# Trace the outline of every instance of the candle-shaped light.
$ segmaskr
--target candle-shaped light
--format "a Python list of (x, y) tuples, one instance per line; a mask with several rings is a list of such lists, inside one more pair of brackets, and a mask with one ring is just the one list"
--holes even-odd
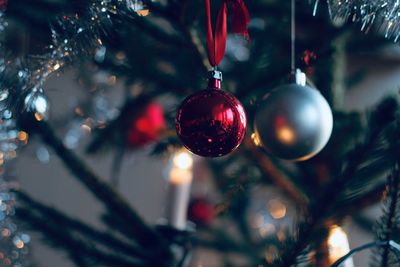
[[(330, 264), (332, 264), (345, 255), (350, 251), (349, 242), (346, 234), (341, 227), (335, 225), (334, 224), (329, 231), (328, 243), (329, 251), (329, 258)], [(349, 258), (343, 263), (342, 263), (341, 267), (354, 267), (353, 259)]]
[(168, 195), (166, 211), (166, 218), (169, 225), (177, 229), (182, 230), (186, 229), (187, 213), (188, 205), (190, 194), (190, 190), (192, 179), (192, 170), (193, 160), (191, 155), (188, 151), (181, 150), (173, 156), (171, 163), (171, 168), (169, 173), (168, 182)]

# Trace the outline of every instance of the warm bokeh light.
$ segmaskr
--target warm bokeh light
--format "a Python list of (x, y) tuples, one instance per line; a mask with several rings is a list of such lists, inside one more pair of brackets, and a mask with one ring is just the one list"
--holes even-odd
[[(328, 242), (329, 252), (329, 260), (331, 264), (332, 264), (345, 255), (350, 251), (349, 242), (346, 234), (341, 227), (335, 225), (333, 226), (332, 226), (329, 232)], [(354, 265), (352, 259), (351, 259), (346, 260), (342, 265), (342, 267), (354, 267)]]
[(61, 66), (59, 63), (56, 63), (53, 67), (54, 72), (55, 71), (58, 70)]
[(42, 121), (43, 119), (42, 113), (41, 115), (39, 112), (35, 112), (35, 114), (34, 115), (36, 120), (38, 121)]
[(266, 224), (260, 228), (259, 229), (259, 233), (261, 237), (265, 238), (270, 235), (276, 232), (276, 228), (275, 225), (271, 224), (272, 223), (268, 223)]
[(24, 131), (19, 131), (18, 135), (18, 139), (22, 142), (27, 142), (28, 138), (28, 134)]
[(256, 146), (261, 146), (261, 142), (258, 134), (256, 133), (252, 133), (251, 136), (251, 138)]
[(20, 249), (22, 249), (24, 246), (25, 245), (23, 241), (19, 240), (15, 242), (15, 246)]
[(136, 12), (139, 16), (146, 16), (150, 14), (150, 10), (148, 9), (142, 9), (144, 10), (140, 10)]
[(276, 219), (281, 219), (285, 217), (286, 215), (286, 207), (280, 200), (276, 199), (272, 199), (268, 201), (267, 206), (268, 210), (273, 218)]
[(11, 235), (11, 231), (9, 229), (5, 228), (1, 231), (1, 235), (4, 237), (9, 237)]
[(8, 151), (8, 157), (13, 158), (15, 158), (17, 156), (17, 152), (14, 150), (10, 150), (12, 151)]
[(82, 124), (81, 127), (83, 131), (87, 134), (90, 134), (91, 132), (91, 127), (90, 126), (86, 124)]
[(275, 245), (271, 245), (269, 246), (268, 246), (265, 256), (265, 258), (266, 262), (270, 264), (270, 263), (274, 262), (273, 261), (277, 256), (279, 252), (276, 246)]

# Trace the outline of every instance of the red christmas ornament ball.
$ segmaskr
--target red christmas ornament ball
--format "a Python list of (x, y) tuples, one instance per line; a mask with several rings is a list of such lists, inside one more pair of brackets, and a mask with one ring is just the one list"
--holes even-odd
[(241, 143), (245, 135), (247, 122), (245, 112), (241, 103), (232, 95), (227, 92), (217, 88), (210, 88), (198, 92), (186, 98), (183, 102), (178, 110), (176, 117), (176, 132), (185, 147), (192, 152), (203, 157), (217, 157), (226, 155), (237, 148)]
[(215, 217), (215, 214), (213, 206), (207, 199), (201, 198), (197, 198), (192, 200), (189, 204), (188, 213), (188, 218), (193, 222), (199, 225), (206, 225), (212, 222)]
[(159, 104), (155, 102), (151, 102), (144, 107), (144, 108), (132, 121), (128, 131), (127, 138), (127, 142), (129, 146), (134, 147), (146, 145), (154, 142), (158, 140), (162, 131), (166, 128), (166, 124), (163, 107)]

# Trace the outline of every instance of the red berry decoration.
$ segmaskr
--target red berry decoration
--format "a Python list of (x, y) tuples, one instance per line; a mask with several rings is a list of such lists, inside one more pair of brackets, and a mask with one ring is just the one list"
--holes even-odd
[[(208, 89), (200, 91), (186, 98), (183, 102), (178, 110), (176, 117), (176, 128), (177, 134), (185, 147), (192, 152), (203, 157), (217, 157), (226, 155), (237, 148), (241, 143), (245, 135), (247, 122), (245, 112), (241, 103), (232, 95), (220, 89), (220, 79), (212, 77), (209, 82)], [(222, 75), (218, 72), (213, 72), (214, 75)]]
[(130, 146), (134, 147), (146, 145), (154, 142), (158, 140), (162, 131), (166, 128), (166, 124), (163, 107), (159, 104), (155, 102), (151, 102), (145, 106), (142, 112), (140, 112), (138, 116), (134, 118), (129, 129), (127, 137), (127, 142)]
[(214, 210), (212, 204), (206, 199), (202, 198), (198, 198), (192, 200), (189, 205), (188, 212), (188, 218), (193, 222), (199, 225), (205, 225), (210, 224), (215, 217), (215, 215)]

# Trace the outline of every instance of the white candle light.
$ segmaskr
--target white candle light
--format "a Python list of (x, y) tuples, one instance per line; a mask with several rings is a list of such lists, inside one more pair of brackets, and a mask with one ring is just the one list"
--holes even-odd
[[(350, 251), (349, 242), (347, 236), (347, 234), (343, 231), (341, 227), (335, 225), (330, 229), (329, 234), (328, 240), (329, 254), (329, 260), (331, 264), (332, 264), (345, 255)], [(341, 267), (354, 267), (353, 259), (349, 258), (343, 263), (342, 263)]]
[(186, 229), (187, 215), (187, 211), (190, 194), (190, 189), (193, 175), (192, 172), (193, 159), (190, 153), (182, 150), (174, 155), (172, 159), (172, 165), (169, 173), (168, 182), (168, 197), (166, 205), (166, 218), (169, 225), (177, 229), (182, 230)]

